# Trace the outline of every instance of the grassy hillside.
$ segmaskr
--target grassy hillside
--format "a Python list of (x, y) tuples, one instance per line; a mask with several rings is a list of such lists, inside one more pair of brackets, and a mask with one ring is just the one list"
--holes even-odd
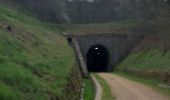
[(75, 64), (74, 59), (73, 51), (68, 45), (64, 37), (59, 34), (61, 32), (60, 28), (56, 25), (49, 24), (47, 23), (43, 23), (30, 17), (24, 15), (20, 13), (6, 8), (0, 5), (0, 100), (59, 100), (61, 97), (64, 98), (63, 90), (67, 83), (67, 79), (69, 76)]
[(146, 51), (142, 51), (135, 53), (132, 54), (128, 57), (122, 62), (117, 66), (120, 68), (124, 68), (144, 70), (159, 70), (157, 71), (163, 70), (165, 71), (170, 70), (170, 53), (169, 51), (165, 54), (163, 50), (157, 49), (152, 49), (154, 50)]
[(160, 19), (156, 19), (150, 22), (150, 30), (152, 31), (149, 32), (144, 31), (142, 32), (146, 32), (145, 37), (138, 45), (129, 57), (124, 60), (124, 61), (120, 63), (118, 67), (123, 67), (140, 69), (144, 69), (149, 70), (147, 69), (161, 70), (165, 70), (170, 69), (170, 33), (169, 34), (170, 30), (169, 27), (170, 23), (169, 18), (158, 18)]
[(170, 23), (169, 18), (165, 17), (160, 17), (151, 21), (150, 22), (150, 31), (145, 32), (147, 33), (144, 39), (143, 39), (129, 56), (117, 65), (117, 69), (125, 71), (125, 72), (148, 78), (154, 78), (158, 79), (162, 81), (170, 84), (170, 44), (170, 31), (169, 27)]
[(143, 23), (143, 20), (125, 20), (123, 21), (114, 22), (106, 23), (102, 23), (86, 24), (65, 24), (61, 26), (65, 29), (65, 30), (67, 33), (75, 35), (80, 35), (95, 34), (104, 34), (102, 33), (109, 34), (111, 33), (116, 34), (128, 34), (135, 33), (133, 32), (139, 30), (139, 27), (140, 29)]

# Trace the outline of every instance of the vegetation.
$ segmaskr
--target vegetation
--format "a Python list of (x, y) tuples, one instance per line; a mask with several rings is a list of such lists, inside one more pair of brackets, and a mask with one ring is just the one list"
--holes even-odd
[(146, 51), (141, 52), (143, 51), (136, 53), (134, 53), (130, 55), (122, 62), (116, 67), (119, 68), (126, 68), (130, 69), (145, 70), (155, 70), (162, 71), (160, 70), (164, 71), (163, 70), (165, 71), (170, 70), (170, 61), (169, 63), (170, 57), (170, 53), (168, 50), (166, 53), (162, 50), (156, 49), (152, 49), (154, 50), (148, 51), (144, 52)]
[(67, 79), (69, 76), (74, 65), (74, 56), (73, 51), (68, 45), (64, 37), (59, 34), (61, 31), (57, 25), (47, 24), (49, 23), (44, 23), (15, 11), (8, 9), (0, 5), (0, 100), (39, 100), (56, 99), (58, 100), (65, 97), (63, 92), (65, 88), (67, 83)]
[(168, 18), (164, 16), (159, 17), (153, 20), (148, 22), (149, 23), (148, 28), (144, 28), (142, 32), (146, 34), (145, 35), (143, 39), (134, 49), (128, 57), (124, 59), (117, 65), (116, 69), (120, 71), (122, 71), (126, 73), (140, 77), (143, 77), (149, 79), (153, 79), (153, 78), (166, 83), (166, 84), (170, 84), (170, 60), (170, 36), (169, 32), (170, 30), (168, 26), (170, 25), (170, 23), (169, 18)]
[(142, 83), (151, 87), (161, 93), (165, 94), (170, 95), (170, 88), (165, 88), (158, 86), (161, 84), (163, 84), (159, 81), (154, 79), (150, 79), (140, 78), (133, 75), (125, 74), (127, 73), (118, 72), (114, 72), (114, 74), (116, 74), (126, 78), (137, 82)]
[(91, 78), (87, 79), (83, 79), (84, 83), (84, 100), (94, 100), (95, 96), (95, 91), (94, 84)]
[(102, 87), (102, 94), (103, 92), (102, 96), (102, 100), (115, 100), (115, 96), (114, 98), (111, 92), (111, 89), (107, 82), (99, 76), (95, 74), (94, 74), (97, 79)]
[[(8, 9), (1, 5), (0, 8), (0, 100), (36, 100), (59, 99), (65, 100), (67, 98), (63, 92), (68, 83), (68, 79), (75, 64), (73, 50), (68, 45), (64, 37), (61, 35), (62, 29), (67, 30), (67, 32), (87, 34), (88, 33), (114, 33), (127, 34), (132, 32), (139, 25), (141, 25), (141, 22), (137, 20), (145, 18), (154, 26), (150, 27), (153, 30), (146, 32), (157, 33), (160, 35), (152, 34), (154, 37), (145, 38), (139, 46), (136, 51), (129, 56), (118, 65), (117, 69), (134, 69), (148, 71), (146, 70), (157, 71), (168, 71), (169, 76), (170, 65), (169, 61), (170, 57), (169, 46), (169, 21), (169, 0), (166, 3), (162, 0), (148, 0), (136, 1), (138, 0), (129, 0), (125, 1), (117, 0), (108, 0), (106, 3), (105, 0), (101, 0), (97, 3), (84, 2), (84, 0), (82, 2), (74, 3), (67, 8), (66, 7), (73, 2), (66, 2), (69, 0), (37, 0), (35, 3), (35, 0), (0, 0), (4, 4), (8, 4), (13, 8), (26, 11), (30, 11), (30, 14), (38, 14), (30, 16), (37, 16), (42, 19), (51, 22), (49, 21), (60, 23), (66, 22), (71, 23), (71, 22), (75, 23), (98, 22), (102, 21), (103, 22), (128, 19), (128, 21), (122, 21), (117, 23), (89, 24), (84, 25), (80, 24), (76, 25), (65, 25), (61, 26), (54, 24), (44, 23), (35, 19), (22, 14), (22, 13)], [(108, 98), (110, 94), (110, 89), (106, 83), (101, 82), (105, 91), (103, 96), (106, 100), (110, 100), (113, 98)], [(88, 80), (84, 80), (86, 84), (92, 84)], [(92, 7), (95, 6), (93, 10), (86, 9)], [(92, 85), (87, 85), (89, 90)], [(98, 77), (99, 81), (104, 81), (99, 78)], [(164, 81), (166, 81), (170, 83), (169, 79)], [(131, 7), (128, 10), (127, 7)], [(136, 18), (132, 17), (136, 15)], [(129, 20), (134, 18), (135, 20)], [(77, 13), (72, 13), (74, 11)], [(140, 11), (143, 13), (138, 13)], [(88, 94), (92, 91), (86, 93)], [(93, 97), (92, 95), (89, 99)], [(112, 6), (117, 5), (119, 6)]]
[(105, 23), (101, 23), (85, 24), (65, 24), (61, 26), (66, 30), (66, 32), (70, 33), (74, 35), (80, 35), (95, 34), (129, 34), (134, 33), (134, 30), (138, 30), (141, 25), (143, 22), (143, 20), (126, 20), (122, 21), (116, 22)]

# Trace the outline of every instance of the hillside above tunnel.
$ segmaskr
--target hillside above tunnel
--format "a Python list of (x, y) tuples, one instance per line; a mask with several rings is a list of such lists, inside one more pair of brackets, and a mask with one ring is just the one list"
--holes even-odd
[(108, 23), (89, 24), (67, 24), (61, 25), (65, 31), (63, 32), (67, 35), (79, 36), (84, 35), (98, 35), (96, 34), (103, 35), (101, 34), (105, 35), (109, 35), (110, 33), (110, 35), (114, 34), (117, 35), (115, 34), (125, 35), (129, 35), (134, 33), (140, 35), (141, 32), (140, 31), (145, 27), (147, 22), (143, 20), (126, 20), (124, 21)]

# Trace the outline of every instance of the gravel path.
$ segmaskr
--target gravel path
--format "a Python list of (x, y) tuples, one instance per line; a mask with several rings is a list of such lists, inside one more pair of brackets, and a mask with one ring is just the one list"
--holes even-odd
[(105, 73), (98, 73), (98, 75), (104, 79), (110, 86), (112, 91), (113, 96), (117, 97), (116, 98), (116, 100), (170, 100), (170, 97), (160, 94), (156, 92), (151, 88), (142, 84), (132, 81), (129, 80), (119, 76), (113, 74)]

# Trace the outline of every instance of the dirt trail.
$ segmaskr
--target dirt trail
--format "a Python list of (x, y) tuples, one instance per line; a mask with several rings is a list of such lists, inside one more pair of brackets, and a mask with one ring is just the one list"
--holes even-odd
[(156, 92), (151, 88), (142, 84), (132, 81), (129, 80), (119, 76), (107, 73), (99, 73), (98, 75), (103, 78), (103, 79), (107, 81), (111, 88), (113, 96), (117, 97), (116, 98), (116, 100), (170, 100), (170, 98), (161, 94), (160, 94)]

